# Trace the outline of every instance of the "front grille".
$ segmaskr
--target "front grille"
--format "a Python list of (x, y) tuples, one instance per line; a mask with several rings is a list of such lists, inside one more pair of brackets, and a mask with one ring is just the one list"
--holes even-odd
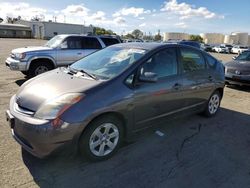
[(227, 68), (227, 73), (236, 74), (238, 73), (236, 73), (238, 70), (239, 74), (240, 75), (250, 75), (250, 70), (239, 69), (231, 68)]
[(227, 73), (230, 73), (235, 74), (235, 71), (237, 70), (230, 68), (225, 69), (227, 70)]

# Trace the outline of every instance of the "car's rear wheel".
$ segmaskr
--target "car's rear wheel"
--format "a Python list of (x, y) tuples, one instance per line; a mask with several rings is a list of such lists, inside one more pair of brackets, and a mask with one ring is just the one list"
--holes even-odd
[(96, 120), (89, 124), (87, 128), (84, 132), (79, 141), (79, 150), (81, 155), (86, 158), (92, 161), (98, 161), (105, 160), (111, 157), (118, 149), (122, 141), (123, 137), (123, 128), (122, 123), (119, 119), (114, 116), (113, 116), (107, 115), (109, 116), (104, 116)]
[(207, 117), (211, 117), (215, 115), (219, 109), (220, 107), (221, 97), (221, 93), (220, 95), (219, 91), (215, 91), (210, 97), (206, 105), (206, 107), (204, 113)]
[(53, 69), (53, 65), (52, 67), (51, 63), (46, 62), (42, 62), (38, 61), (40, 62), (34, 62), (31, 66), (28, 72), (28, 76), (31, 77), (33, 77), (48, 71)]

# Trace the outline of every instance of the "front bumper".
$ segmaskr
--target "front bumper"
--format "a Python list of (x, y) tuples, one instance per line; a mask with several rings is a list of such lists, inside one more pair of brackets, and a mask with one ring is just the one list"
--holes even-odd
[(17, 142), (27, 151), (36, 157), (43, 158), (59, 150), (61, 150), (67, 146), (72, 145), (79, 137), (80, 132), (79, 129), (81, 124), (71, 124), (64, 122), (63, 126), (59, 128), (55, 128), (51, 125), (51, 121), (45, 120), (40, 120), (20, 113), (15, 111), (13, 105), (15, 101), (13, 96), (10, 103), (10, 110), (6, 110), (6, 118), (10, 125), (12, 135)]
[(17, 60), (10, 57), (8, 57), (5, 62), (5, 65), (12, 70), (23, 71), (27, 71), (27, 66), (28, 62), (24, 61)]
[(228, 83), (234, 85), (243, 85), (250, 86), (250, 75), (239, 75), (231, 74), (227, 74), (225, 75), (226, 83)]

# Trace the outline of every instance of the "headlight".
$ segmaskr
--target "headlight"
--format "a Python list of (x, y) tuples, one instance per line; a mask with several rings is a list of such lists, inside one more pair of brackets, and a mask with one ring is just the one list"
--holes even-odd
[(25, 53), (17, 53), (16, 52), (15, 57), (19, 59), (24, 59), (26, 55)]
[(50, 120), (54, 119), (58, 117), (62, 114), (69, 108), (74, 104), (80, 101), (84, 96), (83, 94), (77, 93), (68, 93), (48, 101), (47, 101), (43, 104), (40, 107), (36, 112), (34, 116), (35, 117), (41, 119), (50, 119)]

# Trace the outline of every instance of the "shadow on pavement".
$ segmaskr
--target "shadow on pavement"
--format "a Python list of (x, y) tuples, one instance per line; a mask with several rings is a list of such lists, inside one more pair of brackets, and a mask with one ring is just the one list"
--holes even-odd
[[(215, 118), (207, 118), (197, 115), (179, 119), (175, 121), (151, 129), (135, 142), (120, 149), (116, 155), (107, 161), (95, 163), (90, 163), (82, 160), (80, 156), (75, 154), (66, 156), (62, 155), (54, 156), (44, 160), (38, 159), (23, 151), (22, 156), (25, 164), (39, 187), (144, 187), (201, 187), (205, 188), (218, 187), (235, 187), (232, 185), (239, 185), (239, 187), (249, 187), (250, 183), (250, 123), (250, 115), (222, 108)], [(165, 134), (161, 136), (154, 133), (158, 130)]]
[(24, 79), (20, 79), (15, 81), (15, 83), (19, 86), (20, 86), (29, 79), (26, 77)]
[(227, 85), (228, 88), (235, 89), (241, 91), (250, 92), (250, 86), (245, 86), (231, 85)]

